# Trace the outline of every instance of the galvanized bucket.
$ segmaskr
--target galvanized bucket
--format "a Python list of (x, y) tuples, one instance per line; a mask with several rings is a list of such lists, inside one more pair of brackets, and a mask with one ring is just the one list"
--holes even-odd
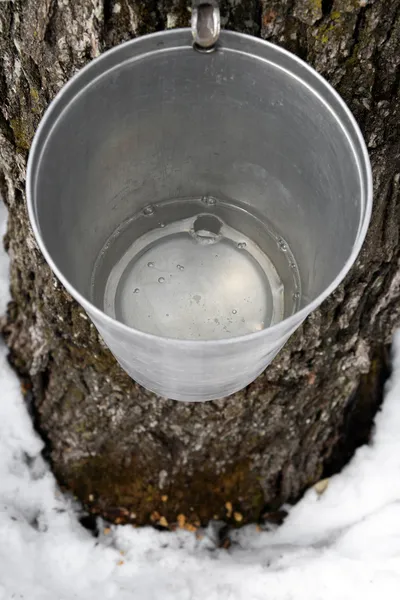
[(46, 112), (35, 137), (29, 159), (27, 179), (28, 208), (36, 240), (53, 271), (74, 298), (82, 305), (119, 363), (133, 379), (161, 396), (186, 401), (201, 401), (227, 396), (247, 385), (262, 372), (302, 321), (337, 287), (355, 261), (367, 232), (372, 202), (371, 168), (362, 135), (348, 108), (327, 82), (305, 63), (283, 49), (254, 37), (220, 30), (215, 1), (205, 12), (194, 11), (194, 47), (191, 29), (172, 30), (139, 38), (114, 48), (86, 66), (59, 93)]

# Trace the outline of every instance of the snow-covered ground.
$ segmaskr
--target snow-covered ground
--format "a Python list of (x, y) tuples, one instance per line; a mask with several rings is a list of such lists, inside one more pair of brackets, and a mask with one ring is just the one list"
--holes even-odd
[[(22, 599), (31, 600), (129, 600), (353, 600), (400, 599), (400, 335), (396, 337), (393, 376), (388, 386), (383, 408), (376, 418), (376, 429), (371, 445), (360, 448), (347, 468), (330, 480), (325, 491), (319, 495), (314, 488), (291, 510), (284, 524), (274, 531), (260, 532), (253, 526), (238, 531), (230, 550), (215, 549), (206, 534), (201, 541), (191, 532), (159, 533), (150, 528), (136, 529), (129, 526), (101, 527), (102, 534), (96, 539), (79, 524), (72, 500), (61, 495), (47, 465), (40, 456), (43, 444), (34, 430), (23, 400), (19, 384), (6, 359), (7, 350), (1, 341), (0, 351), (0, 600)], [(7, 258), (0, 252), (0, 311), (4, 312), (8, 298)], [(4, 224), (5, 212), (1, 206), (0, 222)]]

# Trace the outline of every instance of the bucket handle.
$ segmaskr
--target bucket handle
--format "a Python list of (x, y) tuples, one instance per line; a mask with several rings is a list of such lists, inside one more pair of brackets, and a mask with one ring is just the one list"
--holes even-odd
[(215, 49), (220, 33), (220, 13), (218, 0), (193, 0), (192, 9), (191, 26), (195, 49), (201, 52), (211, 52)]

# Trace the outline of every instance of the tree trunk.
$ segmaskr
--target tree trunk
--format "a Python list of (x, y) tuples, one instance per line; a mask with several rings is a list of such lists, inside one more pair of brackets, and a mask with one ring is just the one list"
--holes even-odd
[(230, 0), (220, 1), (223, 26), (263, 37), (286, 47), (311, 64), (331, 82), (352, 109), (365, 135), (373, 164), (375, 187), (373, 219), (364, 248), (346, 281), (306, 322), (257, 381), (232, 397), (207, 403), (189, 404), (159, 399), (133, 382), (118, 366), (84, 313), (53, 276), (37, 248), (27, 218), (24, 187), (27, 154), (35, 130), (48, 103), (67, 80), (88, 61), (110, 47), (137, 35), (189, 23), (188, 0), (13, 0), (0, 3), (0, 163), (3, 194), (10, 214), (6, 244), (11, 260), (12, 301), (2, 327), (14, 365), (23, 378), (27, 398), (31, 399), (37, 426), (48, 443), (53, 468), (60, 482), (72, 491), (93, 511), (118, 522), (175, 522), (180, 513), (192, 527), (217, 515), (233, 522), (256, 520), (285, 501), (295, 500), (311, 484), (338, 468), (358, 443), (366, 440), (370, 422), (379, 402), (386, 347), (400, 321), (399, 217), (400, 139), (400, 0)]

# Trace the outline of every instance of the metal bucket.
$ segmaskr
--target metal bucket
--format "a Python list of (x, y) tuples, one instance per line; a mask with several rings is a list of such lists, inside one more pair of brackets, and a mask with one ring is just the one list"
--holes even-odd
[(372, 202), (371, 170), (366, 148), (356, 122), (342, 100), (323, 78), (295, 56), (274, 45), (249, 36), (223, 31), (211, 52), (198, 52), (193, 46), (190, 28), (149, 35), (120, 45), (89, 64), (65, 86), (48, 108), (34, 139), (28, 164), (27, 191), (30, 218), (39, 246), (56, 276), (87, 312), (116, 359), (133, 379), (161, 396), (186, 401), (201, 401), (227, 396), (256, 379), (303, 320), (337, 287), (357, 257), (368, 227)]

